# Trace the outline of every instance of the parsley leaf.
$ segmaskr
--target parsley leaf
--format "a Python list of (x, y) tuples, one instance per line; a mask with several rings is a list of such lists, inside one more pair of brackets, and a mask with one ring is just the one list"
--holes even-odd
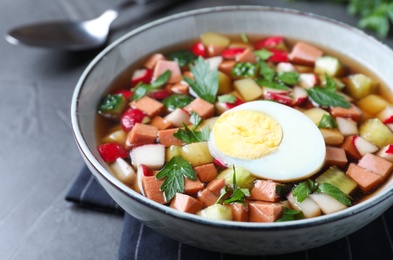
[(171, 72), (170, 70), (167, 70), (159, 76), (153, 83), (149, 84), (140, 83), (133, 89), (134, 93), (133, 97), (131, 98), (134, 100), (138, 100), (148, 93), (150, 91), (159, 88), (165, 84), (168, 80), (170, 78)]
[(269, 64), (263, 61), (259, 61), (258, 64), (259, 68), (259, 72), (262, 77), (268, 81), (273, 81), (274, 78), (276, 74), (275, 70), (270, 67)]
[(324, 88), (316, 86), (317, 87), (310, 88), (305, 90), (307, 91), (309, 97), (316, 103), (322, 107), (337, 107), (350, 108), (351, 104), (341, 95), (334, 91), (328, 88)]
[(179, 50), (181, 51), (176, 51), (172, 52), (165, 56), (170, 60), (176, 61), (179, 65), (181, 67), (183, 67), (193, 62), (194, 62), (197, 57), (195, 54), (188, 50)]
[(335, 186), (329, 183), (324, 183), (320, 185), (317, 191), (323, 193), (327, 194), (331, 196), (340, 202), (347, 206), (351, 205), (351, 201), (349, 196), (345, 193)]
[(296, 210), (291, 209), (286, 207), (283, 207), (283, 213), (281, 217), (274, 222), (279, 222), (290, 221), (304, 218), (302, 211)]
[(297, 198), (298, 203), (299, 202), (303, 202), (306, 199), (308, 195), (315, 191), (317, 189), (317, 185), (312, 181), (311, 180), (307, 180), (298, 184), (292, 191), (292, 195)]
[[(224, 204), (236, 203), (240, 203), (244, 204), (246, 196), (250, 196), (250, 193), (248, 189), (243, 189), (238, 187), (236, 183), (236, 170), (234, 164), (233, 166), (233, 187), (232, 185), (233, 190), (232, 195), (228, 198), (223, 201)], [(223, 192), (221, 194), (217, 201), (217, 204), (220, 200), (221, 202), (222, 197), (227, 194), (227, 187), (225, 187)]]
[(281, 83), (268, 81), (261, 78), (257, 78), (256, 81), (256, 83), (260, 86), (274, 89), (281, 90), (289, 90), (291, 89), (287, 86)]
[(173, 136), (185, 143), (188, 144), (195, 142), (203, 142), (208, 140), (210, 131), (208, 126), (205, 127), (200, 130), (190, 129), (187, 125), (183, 123), (184, 129), (179, 128), (177, 132), (173, 134)]
[(300, 77), (299, 73), (292, 71), (290, 72), (280, 72), (278, 73), (276, 78), (277, 80), (282, 82), (286, 84), (293, 85), (294, 85), (297, 83), (298, 83)]
[(328, 128), (332, 129), (333, 128), (337, 128), (338, 126), (338, 125), (335, 119), (330, 115), (324, 114), (321, 119), (319, 123), (318, 124), (318, 128)]
[(210, 66), (209, 63), (199, 56), (197, 60), (195, 61), (194, 65), (190, 65), (190, 69), (194, 77), (194, 80), (185, 76), (184, 79), (189, 85), (194, 92), (201, 98), (211, 103), (214, 103), (217, 94), (218, 88), (218, 70), (214, 69), (210, 70)]
[(175, 156), (157, 173), (156, 178), (161, 179), (166, 178), (163, 184), (161, 185), (160, 190), (164, 191), (164, 197), (167, 202), (171, 200), (177, 192), (182, 193), (184, 192), (184, 177), (192, 180), (196, 180), (196, 175), (194, 170), (190, 163), (180, 156)]
[(186, 94), (173, 94), (163, 100), (162, 102), (166, 108), (170, 111), (174, 111), (177, 108), (183, 108), (194, 100), (195, 99)]
[(272, 52), (268, 51), (269, 50), (262, 48), (264, 49), (262, 49), (255, 51), (254, 50), (254, 54), (258, 57), (259, 61), (264, 61), (270, 58), (273, 54)]

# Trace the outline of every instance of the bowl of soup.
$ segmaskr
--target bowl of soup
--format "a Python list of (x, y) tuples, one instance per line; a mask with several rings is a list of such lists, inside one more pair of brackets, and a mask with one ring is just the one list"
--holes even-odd
[(72, 99), (71, 114), (74, 134), (79, 149), (91, 172), (112, 198), (129, 214), (160, 233), (186, 244), (210, 250), (235, 254), (279, 254), (308, 249), (329, 243), (352, 233), (371, 222), (392, 205), (393, 133), (392, 67), (393, 53), (388, 47), (357, 29), (323, 17), (294, 10), (259, 6), (227, 6), (188, 11), (152, 22), (128, 33), (102, 51), (88, 66), (78, 82)]

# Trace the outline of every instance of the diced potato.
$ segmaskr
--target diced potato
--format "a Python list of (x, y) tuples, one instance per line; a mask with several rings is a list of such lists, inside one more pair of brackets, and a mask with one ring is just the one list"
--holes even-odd
[(224, 73), (220, 71), (218, 71), (218, 95), (220, 95), (228, 93), (232, 91), (232, 81), (230, 77)]
[(373, 118), (375, 119), (370, 119), (365, 122), (360, 126), (359, 130), (360, 136), (361, 136), (370, 142), (376, 145), (380, 148), (393, 143), (393, 135), (392, 131), (377, 118)]
[(202, 43), (206, 46), (211, 46), (209, 45), (215, 46), (226, 47), (230, 44), (230, 40), (229, 38), (219, 34), (211, 32), (207, 32), (201, 35), (201, 39)]
[(344, 79), (344, 81), (347, 85), (346, 90), (353, 98), (358, 99), (359, 99), (376, 92), (377, 88), (377, 84), (373, 82), (371, 78), (363, 74), (359, 73), (360, 74), (355, 74), (351, 75)]
[[(238, 166), (235, 167), (236, 175), (236, 183), (239, 187), (244, 188), (251, 188), (256, 177), (251, 174), (250, 172), (243, 168)], [(216, 177), (220, 179), (225, 179), (226, 184), (229, 185), (233, 185), (233, 168), (228, 168), (219, 173), (220, 174)]]
[(232, 211), (231, 207), (222, 205), (220, 204), (214, 204), (198, 212), (197, 215), (207, 218), (211, 219), (220, 220), (232, 220)]
[(116, 142), (123, 145), (125, 144), (126, 140), (127, 133), (122, 129), (120, 125), (116, 127), (115, 127), (110, 130), (108, 134), (103, 137), (103, 143)]
[(335, 57), (329, 56), (323, 56), (321, 57), (320, 57), (316, 60), (315, 65), (314, 71), (315, 73), (324, 75), (325, 73), (333, 77), (340, 76), (345, 72), (345, 69), (343, 65), (340, 61), (340, 60)]
[(181, 155), (182, 147), (177, 145), (173, 145), (169, 146), (166, 150), (165, 159), (166, 162), (170, 161), (173, 157)]
[(209, 151), (208, 144), (207, 142), (195, 142), (197, 143), (192, 143), (185, 145), (182, 147), (181, 156), (187, 161), (194, 167), (200, 165), (209, 163), (213, 162), (214, 158), (212, 156)]
[(308, 117), (317, 125), (318, 125), (324, 115), (331, 115), (327, 111), (320, 108), (312, 108), (302, 112)]
[(344, 135), (337, 129), (332, 129), (322, 128), (318, 130), (320, 130), (322, 134), (326, 144), (327, 145), (337, 146), (343, 143), (344, 139)]
[(359, 108), (373, 115), (375, 115), (381, 111), (390, 104), (382, 97), (379, 95), (374, 94), (370, 94), (359, 100), (357, 104)]
[(262, 88), (252, 79), (248, 78), (244, 78), (246, 79), (241, 79), (234, 81), (234, 86), (237, 91), (245, 102), (255, 100), (262, 96), (263, 92)]

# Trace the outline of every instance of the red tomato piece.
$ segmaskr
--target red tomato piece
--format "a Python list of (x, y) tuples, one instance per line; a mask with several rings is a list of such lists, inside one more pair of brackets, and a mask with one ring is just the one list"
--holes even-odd
[(123, 113), (120, 119), (120, 122), (124, 131), (128, 132), (129, 131), (133, 128), (136, 123), (142, 123), (146, 122), (149, 118), (146, 113), (136, 108), (129, 108)]
[(111, 143), (106, 143), (98, 146), (97, 149), (100, 155), (104, 161), (109, 163), (113, 162), (118, 158), (125, 158), (129, 156), (129, 152), (120, 144), (116, 142), (109, 142)]
[(244, 48), (238, 47), (240, 48), (233, 48), (225, 49), (222, 54), (222, 57), (225, 59), (235, 59), (236, 57), (236, 55), (241, 54), (243, 51), (244, 53), (245, 48)]
[(205, 47), (201, 41), (200, 41), (198, 42), (197, 42), (192, 46), (190, 50), (191, 50), (191, 52), (195, 54), (197, 56), (203, 56), (201, 57), (206, 58), (207, 56), (207, 52)]
[(257, 41), (255, 44), (255, 49), (258, 50), (264, 48), (268, 49), (277, 47), (278, 46), (284, 42), (284, 37), (280, 36), (273, 36)]
[(273, 54), (268, 60), (269, 61), (277, 63), (282, 62), (287, 62), (289, 61), (288, 54), (286, 51), (284, 51), (276, 49), (272, 49), (268, 50)]
[(133, 95), (133, 92), (128, 90), (122, 89), (121, 89), (114, 91), (113, 94), (122, 94), (126, 99), (130, 99)]

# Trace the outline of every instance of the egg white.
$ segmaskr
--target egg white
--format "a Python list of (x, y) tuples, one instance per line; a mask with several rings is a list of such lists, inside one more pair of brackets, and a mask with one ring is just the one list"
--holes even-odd
[(258, 177), (283, 182), (289, 182), (304, 179), (316, 173), (322, 166), (325, 160), (326, 148), (324, 140), (320, 131), (313, 121), (311, 120), (301, 112), (293, 108), (275, 102), (259, 100), (245, 103), (232, 109), (227, 111), (251, 110), (263, 113), (278, 122), (282, 128), (283, 132), (283, 138), (276, 151), (262, 158), (249, 160), (245, 159), (241, 159), (225, 155), (219, 150), (214, 142), (214, 127), (209, 138), (209, 149), (213, 157), (227, 165), (234, 165), (243, 167)]

